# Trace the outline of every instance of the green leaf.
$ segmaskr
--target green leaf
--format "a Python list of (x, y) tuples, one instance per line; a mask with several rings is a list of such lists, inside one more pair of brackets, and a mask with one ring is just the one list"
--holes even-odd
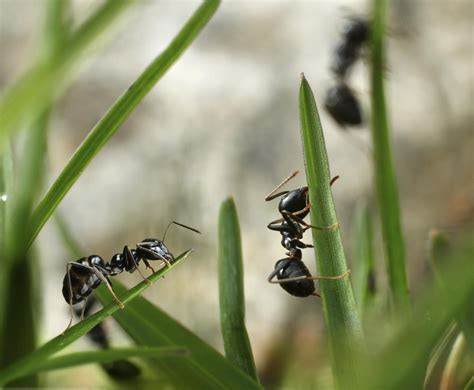
[[(162, 371), (176, 388), (234, 389), (260, 389), (261, 387), (210, 346), (175, 320), (166, 314), (143, 297), (140, 297), (128, 306), (126, 311), (116, 312), (114, 316), (122, 327), (137, 344), (147, 346), (182, 346), (189, 350), (190, 356), (178, 360), (170, 359), (156, 363), (156, 368)], [(111, 302), (111, 296), (104, 291), (99, 291), (98, 297), (103, 303)], [(124, 287), (116, 281), (114, 285), (116, 291), (120, 292), (124, 291)]]
[(218, 250), (219, 293), (221, 328), (226, 358), (258, 382), (257, 372), (245, 323), (245, 304), (243, 274), (243, 265), (239, 222), (234, 198), (230, 197), (222, 203), (219, 214), (218, 233)]
[(219, 0), (207, 0), (196, 11), (162, 54), (158, 56), (113, 105), (107, 113), (99, 121), (76, 151), (69, 162), (39, 204), (34, 213), (28, 247), (32, 243), (46, 222), (69, 190), (78, 179), (83, 171), (95, 156), (115, 133), (146, 95), (197, 36), (213, 15), (219, 4)]
[(339, 388), (348, 388), (357, 384), (359, 375), (359, 366), (364, 357), (363, 338), (362, 329), (351, 285), (346, 262), (330, 186), (330, 175), (328, 158), (323, 133), (315, 100), (310, 87), (303, 74), (300, 90), (300, 112), (302, 141), (311, 209), (311, 224), (322, 229), (312, 229), (313, 239), (317, 260), (317, 267), (322, 277), (346, 276), (336, 280), (320, 280), (321, 295), (332, 360), (332, 371)]
[[(89, 331), (105, 318), (118, 310), (120, 306), (114, 301), (107, 305), (101, 310), (67, 330), (62, 334), (54, 338), (30, 354), (17, 361), (0, 371), (0, 386), (4, 385), (17, 378), (22, 377), (29, 372), (35, 371), (37, 367), (42, 365), (47, 358), (63, 349)], [(126, 306), (124, 312), (130, 310), (129, 304), (132, 300), (137, 298), (150, 285), (143, 281), (128, 291), (121, 285), (117, 295)], [(148, 278), (150, 282), (154, 282), (165, 275), (187, 257), (191, 250), (188, 250), (176, 258), (170, 267), (165, 267), (156, 272)], [(102, 292), (111, 295), (102, 284), (96, 291), (96, 294), (104, 295)]]
[(134, 357), (146, 358), (163, 359), (172, 357), (177, 358), (186, 356), (188, 353), (187, 349), (176, 347), (162, 347), (158, 348), (142, 347), (133, 347), (129, 348), (115, 348), (106, 350), (77, 352), (63, 355), (45, 360), (39, 365), (32, 368), (35, 370), (25, 373), (28, 375), (38, 372), (55, 370), (68, 368), (76, 366), (91, 364), (113, 362), (122, 359)]
[(402, 234), (400, 209), (397, 185), (390, 141), (390, 132), (384, 88), (384, 69), (385, 65), (384, 46), (385, 18), (387, 0), (373, 0), (373, 22), (371, 30), (372, 34), (371, 49), (371, 107), (373, 152), (374, 158), (374, 171), (375, 185), (381, 221), (384, 249), (391, 292), (395, 308), (403, 311), (409, 307), (409, 295), (406, 271), (404, 242)]

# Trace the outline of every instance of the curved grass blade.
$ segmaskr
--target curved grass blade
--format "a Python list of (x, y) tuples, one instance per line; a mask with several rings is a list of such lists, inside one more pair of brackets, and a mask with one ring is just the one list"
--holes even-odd
[(133, 357), (144, 358), (164, 359), (172, 357), (177, 358), (186, 356), (188, 352), (185, 348), (173, 347), (133, 347), (129, 348), (115, 348), (106, 350), (77, 352), (63, 355), (45, 360), (39, 365), (33, 368), (33, 370), (24, 374), (28, 375), (39, 372), (57, 370), (83, 365), (99, 363), (107, 363), (116, 361), (120, 359), (125, 359)]
[[(119, 309), (119, 305), (115, 301), (108, 304), (101, 310), (84, 320), (70, 328), (63, 334), (54, 338), (33, 352), (0, 371), (0, 386), (4, 385), (17, 378), (23, 377), (27, 373), (35, 370), (36, 367), (41, 366), (47, 358), (63, 349), (70, 344), (89, 331), (106, 317), (114, 313)], [(127, 291), (122, 285), (117, 294), (120, 299), (126, 306), (124, 311), (129, 310), (128, 303), (137, 298), (149, 285), (144, 281)], [(188, 256), (192, 250), (188, 250), (176, 258), (170, 267), (166, 267), (156, 272), (148, 278), (151, 282), (155, 282), (169, 272)], [(96, 293), (99, 294), (102, 290), (106, 290), (104, 286), (100, 286)]]
[[(323, 230), (312, 229), (313, 238), (317, 260), (317, 268), (321, 276), (337, 276), (342, 275), (348, 271), (330, 187), (330, 175), (328, 158), (323, 133), (315, 100), (309, 84), (302, 74), (299, 100), (300, 106), (301, 132), (309, 193), (311, 208), (311, 225), (328, 228)], [(320, 280), (321, 295), (332, 360), (332, 369), (335, 380), (339, 388), (346, 388), (357, 387), (360, 364), (364, 358), (363, 333), (349, 277), (347, 276), (337, 280)]]
[(30, 237), (27, 246), (31, 245), (41, 229), (69, 190), (80, 176), (82, 172), (94, 157), (114, 134), (146, 95), (188, 47), (208, 22), (216, 10), (219, 4), (219, 0), (206, 0), (196, 11), (162, 54), (157, 57), (99, 121), (76, 151), (70, 160), (37, 207), (33, 215)]
[[(92, 16), (69, 37), (67, 44), (59, 51), (55, 51), (53, 55), (42, 58), (13, 85), (7, 91), (0, 100), (0, 148), (1, 150), (10, 130), (20, 128), (22, 124), (28, 124), (28, 119), (32, 120), (45, 110), (63, 90), (72, 72), (73, 68), (86, 50), (126, 8), (137, 2), (125, 0), (107, 0)], [(57, 5), (62, 7), (60, 0)]]
[[(223, 356), (197, 336), (143, 297), (139, 297), (129, 305), (126, 311), (115, 312), (114, 317), (133, 340), (140, 345), (151, 346), (182, 346), (189, 350), (191, 356), (175, 360), (170, 358), (156, 363), (155, 368), (161, 371), (176, 388), (231, 389), (261, 389), (260, 385), (232, 364)], [(110, 296), (104, 291), (100, 291), (98, 297), (105, 304), (110, 302)], [(114, 283), (115, 290), (121, 293), (125, 288), (119, 283)]]
[(387, 0), (373, 0), (374, 15), (372, 28), (371, 57), (371, 106), (372, 132), (374, 163), (374, 173), (376, 192), (380, 214), (385, 257), (387, 264), (387, 269), (392, 298), (396, 309), (406, 310), (409, 306), (409, 298), (405, 259), (405, 248), (402, 234), (400, 210), (397, 185), (390, 141), (390, 134), (384, 88), (384, 39), (386, 6)]
[(257, 381), (258, 379), (250, 342), (245, 324), (245, 304), (243, 274), (243, 268), (240, 227), (234, 198), (230, 197), (222, 203), (219, 214), (218, 229), (218, 262), (219, 284), (219, 293), (221, 328), (224, 344), (225, 353), (227, 359)]

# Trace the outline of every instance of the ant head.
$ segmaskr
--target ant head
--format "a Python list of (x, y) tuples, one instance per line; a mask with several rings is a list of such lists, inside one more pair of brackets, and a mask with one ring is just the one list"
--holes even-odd
[(151, 238), (148, 238), (137, 244), (137, 254), (149, 260), (162, 260), (173, 261), (174, 257), (162, 240), (155, 239)]

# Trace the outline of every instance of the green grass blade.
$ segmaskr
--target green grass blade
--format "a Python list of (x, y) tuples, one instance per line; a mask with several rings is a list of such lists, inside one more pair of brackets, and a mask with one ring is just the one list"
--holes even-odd
[(186, 356), (188, 353), (187, 349), (176, 347), (132, 347), (130, 348), (115, 348), (106, 350), (77, 352), (63, 355), (45, 360), (38, 366), (34, 367), (34, 371), (27, 372), (26, 374), (30, 375), (34, 373), (69, 368), (76, 366), (99, 363), (107, 363), (116, 361), (120, 359), (125, 359), (133, 357), (145, 358), (164, 359), (172, 357), (174, 358)]
[(124, 94), (120, 97), (96, 125), (76, 151), (67, 165), (41, 201), (34, 213), (33, 218), (30, 237), (27, 244), (30, 245), (65, 195), (80, 176), (82, 172), (94, 157), (115, 133), (139, 103), (197, 36), (213, 15), (219, 4), (219, 0), (206, 0), (197, 10), (162, 54), (155, 59)]
[(75, 258), (77, 259), (81, 258), (86, 251), (82, 247), (72, 234), (68, 226), (61, 213), (57, 212), (54, 214), (54, 218), (57, 227), (59, 231), (60, 236), (63, 242), (69, 251), (71, 258)]
[[(101, 310), (67, 330), (63, 335), (59, 335), (28, 355), (0, 371), (0, 386), (4, 385), (17, 378), (23, 377), (26, 373), (35, 371), (35, 367), (41, 366), (47, 358), (63, 349), (89, 331), (105, 318), (119, 310), (119, 305), (113, 301), (107, 305)], [(123, 286), (117, 291), (117, 295), (126, 306), (123, 312), (130, 310), (129, 304), (132, 300), (137, 298), (149, 285), (144, 281), (127, 291)], [(166, 267), (156, 272), (148, 278), (152, 282), (157, 281), (184, 260), (191, 251), (186, 251), (182, 255), (178, 256), (170, 267)], [(103, 285), (95, 292), (99, 294), (106, 289)], [(106, 294), (110, 294), (107, 290)]]
[[(444, 292), (444, 296), (449, 297), (454, 294), (456, 294), (457, 286), (456, 284), (448, 284), (443, 269), (449, 265), (450, 254), (453, 250), (453, 249), (445, 236), (436, 230), (431, 233), (431, 261), (436, 278), (440, 288)], [(460, 312), (456, 314), (456, 321), (462, 332), (463, 332), (470, 349), (474, 352), (474, 306), (472, 306), (464, 312)], [(471, 252), (474, 253), (474, 244)]]
[[(313, 238), (317, 260), (317, 267), (321, 276), (335, 276), (342, 275), (348, 270), (343, 249), (340, 232), (330, 187), (330, 175), (328, 158), (323, 133), (315, 100), (309, 85), (303, 75), (300, 90), (300, 112), (302, 140), (311, 208), (311, 225), (321, 227), (328, 227), (327, 230), (312, 229)], [(332, 371), (339, 388), (348, 388), (357, 384), (359, 363), (363, 358), (363, 333), (351, 285), (349, 276), (336, 280), (320, 280), (321, 295), (332, 360)]]
[(371, 306), (375, 297), (376, 290), (375, 279), (375, 273), (374, 264), (375, 266), (374, 253), (373, 230), (372, 220), (368, 206), (359, 206), (356, 210), (355, 225), (353, 237), (354, 257), (355, 262), (354, 279), (354, 293), (361, 318), (363, 316), (367, 308)]
[[(0, 101), (0, 149), (2, 148), (9, 132), (26, 124), (51, 105), (52, 101), (63, 91), (75, 65), (77, 65), (79, 58), (85, 54), (86, 50), (126, 8), (136, 2), (124, 0), (107, 0), (89, 19), (73, 33), (61, 50), (55, 51), (54, 55), (41, 57), (38, 62), (7, 90)], [(60, 2), (51, 6), (62, 4)]]
[(250, 342), (245, 324), (245, 303), (243, 273), (243, 265), (239, 222), (234, 198), (230, 197), (222, 203), (219, 214), (218, 229), (218, 263), (219, 285), (220, 319), (225, 352), (227, 359), (257, 381), (258, 379)]
[(469, 381), (468, 381), (463, 389), (464, 390), (470, 390), (474, 389), (474, 376), (472, 376)]
[[(190, 351), (190, 356), (178, 360), (168, 359), (164, 361), (157, 362), (156, 368), (160, 370), (176, 388), (234, 389), (260, 389), (261, 387), (239, 369), (233, 365), (223, 356), (193, 333), (144, 298), (140, 297), (129, 306), (127, 311), (116, 312), (114, 316), (122, 327), (137, 344), (148, 346), (182, 346)], [(111, 297), (105, 291), (101, 291), (98, 296), (103, 303), (109, 302)], [(119, 283), (115, 281), (114, 286), (119, 293), (125, 288)]]
[(390, 133), (384, 88), (384, 40), (386, 5), (387, 0), (374, 0), (374, 15), (372, 29), (371, 53), (372, 57), (371, 66), (371, 100), (372, 136), (374, 153), (374, 171), (375, 185), (381, 221), (384, 250), (391, 293), (395, 308), (403, 310), (409, 308), (409, 296), (406, 270), (404, 241), (402, 236), (401, 219), (397, 186), (390, 141)]

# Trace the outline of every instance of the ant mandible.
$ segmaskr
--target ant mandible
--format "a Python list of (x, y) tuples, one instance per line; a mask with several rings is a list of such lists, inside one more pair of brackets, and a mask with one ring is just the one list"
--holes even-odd
[(84, 301), (81, 316), (81, 321), (84, 317), (84, 312), (89, 295), (103, 282), (106, 286), (121, 309), (125, 306), (116, 295), (112, 287), (110, 277), (120, 274), (124, 271), (133, 272), (137, 270), (144, 280), (149, 284), (152, 284), (140, 271), (138, 267), (139, 262), (143, 261), (146, 267), (154, 271), (147, 260), (160, 260), (168, 266), (176, 259), (167, 247), (164, 242), (167, 232), (172, 223), (200, 234), (198, 230), (172, 220), (166, 228), (162, 240), (149, 238), (138, 243), (136, 249), (131, 249), (127, 246), (125, 246), (122, 253), (115, 254), (107, 264), (99, 255), (92, 255), (67, 264), (66, 274), (64, 278), (62, 292), (65, 299), (70, 305), (70, 310), (71, 318), (66, 330), (71, 326), (73, 319), (73, 305)]

